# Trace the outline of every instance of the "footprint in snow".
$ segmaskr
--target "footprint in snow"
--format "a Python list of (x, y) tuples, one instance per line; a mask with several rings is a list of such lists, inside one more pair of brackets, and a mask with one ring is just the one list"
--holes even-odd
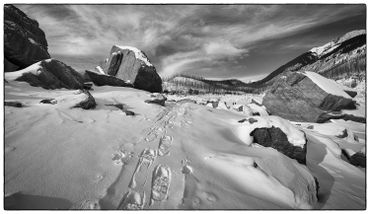
[(69, 208), (72, 210), (97, 210), (101, 209), (100, 205), (98, 201), (99, 200), (92, 199), (94, 200), (84, 200), (77, 203), (71, 206), (73, 207)]
[(169, 152), (173, 139), (171, 136), (163, 136), (160, 140), (158, 148), (158, 155), (161, 156), (167, 155)]
[(145, 201), (145, 193), (144, 191), (143, 196), (138, 192), (132, 190), (128, 190), (130, 191), (126, 193), (123, 199), (123, 200), (119, 206), (118, 209), (133, 210), (139, 210), (143, 209)]
[(159, 166), (158, 164), (153, 172), (151, 198), (156, 201), (162, 201), (168, 198), (168, 194), (171, 181), (171, 171), (169, 167), (164, 165), (163, 166), (159, 164)]

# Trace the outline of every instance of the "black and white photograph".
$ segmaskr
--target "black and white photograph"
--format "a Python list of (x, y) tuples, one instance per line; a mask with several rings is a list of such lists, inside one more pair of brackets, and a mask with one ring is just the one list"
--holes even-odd
[(238, 2), (180, 3), (167, 2), (137, 3), (133, 2), (47, 3), (3, 2), (3, 110), (3, 210), (60, 210), (76, 212), (82, 210), (164, 210), (178, 211), (193, 210), (250, 211), (309, 210), (367, 210), (366, 123), (367, 6), (365, 2), (293, 3)]

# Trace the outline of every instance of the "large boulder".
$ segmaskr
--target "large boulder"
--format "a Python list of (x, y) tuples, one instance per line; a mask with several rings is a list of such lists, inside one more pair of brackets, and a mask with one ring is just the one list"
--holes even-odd
[(5, 73), (5, 79), (9, 81), (21, 81), (29, 83), (31, 86), (40, 87), (47, 89), (56, 89), (60, 88), (73, 89), (82, 89), (84, 80), (83, 81), (82, 75), (69, 66), (57, 60), (53, 59), (47, 59), (34, 64), (24, 69), (18, 71)]
[(284, 76), (281, 76), (272, 86), (267, 92), (263, 99), (263, 104), (271, 114), (280, 116), (286, 119), (295, 121), (312, 122), (318, 122), (320, 116), (329, 112), (338, 111), (344, 109), (356, 109), (355, 103), (347, 93), (337, 87), (336, 83), (321, 76), (316, 76), (320, 74), (312, 74), (312, 72), (307, 72), (305, 73), (288, 73)]
[(44, 32), (39, 28), (38, 22), (30, 18), (20, 10), (12, 5), (5, 5), (4, 8), (4, 71), (9, 72), (25, 68), (41, 60), (51, 58), (47, 50), (48, 45), (45, 36)]
[(155, 68), (149, 61), (145, 54), (140, 50), (136, 48), (127, 46), (120, 46), (114, 45), (111, 50), (109, 59), (103, 69), (106, 74), (116, 77), (126, 82), (129, 82), (133, 84), (135, 88), (145, 90), (151, 92), (162, 92), (162, 81), (160, 77), (157, 73)]
[(124, 80), (117, 78), (113, 76), (103, 74), (99, 74), (99, 73), (87, 70), (85, 71), (86, 75), (95, 85), (100, 86), (111, 86), (128, 87), (132, 87), (134, 86), (130, 83), (124, 81)]

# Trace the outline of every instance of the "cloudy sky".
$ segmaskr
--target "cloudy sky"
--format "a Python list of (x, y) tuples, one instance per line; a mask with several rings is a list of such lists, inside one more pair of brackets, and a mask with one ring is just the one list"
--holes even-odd
[(366, 29), (366, 10), (365, 5), (15, 5), (31, 17), (36, 19), (45, 32), (49, 46), (49, 52), (52, 56), (65, 62), (78, 70), (90, 69), (109, 56), (110, 47), (114, 44), (135, 46), (144, 51), (162, 76), (173, 75), (177, 73), (184, 73), (217, 79), (236, 78), (246, 81), (263, 77), (284, 63), (315, 46), (324, 44), (354, 29)]

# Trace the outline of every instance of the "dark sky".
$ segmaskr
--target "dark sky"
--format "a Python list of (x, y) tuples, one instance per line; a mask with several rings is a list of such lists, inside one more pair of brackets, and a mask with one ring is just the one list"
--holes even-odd
[(90, 69), (109, 56), (110, 49), (113, 44), (134, 46), (144, 51), (162, 76), (167, 76), (179, 73), (191, 74), (211, 78), (236, 78), (246, 81), (252, 79), (258, 79), (266, 75), (284, 63), (316, 46), (322, 45), (352, 30), (366, 28), (366, 5), (304, 5), (299, 5), (15, 5), (31, 17), (36, 19), (45, 32), (49, 46), (49, 52), (53, 57), (61, 60), (78, 70)]

